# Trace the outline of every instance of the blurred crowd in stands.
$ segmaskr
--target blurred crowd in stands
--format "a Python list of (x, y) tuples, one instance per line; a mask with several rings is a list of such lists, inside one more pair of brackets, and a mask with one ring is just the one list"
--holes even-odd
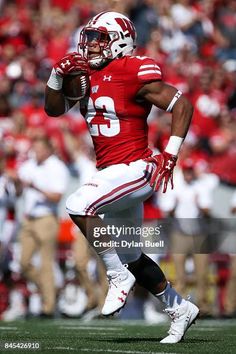
[[(93, 15), (105, 10), (114, 10), (128, 15), (134, 23), (138, 32), (137, 55), (151, 56), (160, 64), (165, 81), (180, 89), (190, 100), (195, 108), (192, 124), (181, 152), (176, 171), (175, 190), (165, 195), (159, 193), (145, 203), (145, 220), (165, 218), (175, 225), (165, 236), (169, 243), (168, 249), (157, 255), (153, 249), (153, 257), (161, 263), (168, 276), (182, 293), (189, 292), (196, 296), (204, 314), (231, 317), (236, 317), (236, 251), (235, 240), (236, 232), (234, 215), (236, 211), (236, 2), (232, 0), (167, 0), (163, 1), (147, 0), (85, 0), (0, 0), (0, 319), (7, 320), (23, 317), (29, 314), (47, 316), (42, 311), (40, 290), (31, 282), (25, 280), (20, 264), (20, 246), (19, 235), (25, 215), (23, 200), (24, 192), (30, 185), (22, 182), (19, 177), (22, 165), (33, 156), (33, 143), (39, 139), (48, 139), (56, 156), (67, 166), (69, 177), (66, 195), (95, 170), (94, 154), (85, 123), (77, 106), (60, 118), (49, 118), (44, 111), (44, 89), (53, 64), (67, 52), (76, 50), (81, 28)], [(99, 264), (95, 254), (89, 249), (79, 232), (73, 228), (65, 212), (63, 198), (59, 205), (59, 227), (54, 265), (56, 303), (53, 313), (72, 317), (86, 315), (88, 319), (98, 315), (106, 290), (106, 284), (103, 266)], [(151, 322), (163, 321), (151, 298), (137, 288), (126, 310), (120, 315), (124, 318), (144, 318)], [(153, 108), (149, 117), (150, 135), (150, 145), (155, 149), (162, 151), (170, 135), (171, 114)], [(35, 264), (40, 268), (40, 260), (34, 259)], [(77, 259), (79, 253), (86, 258)]]

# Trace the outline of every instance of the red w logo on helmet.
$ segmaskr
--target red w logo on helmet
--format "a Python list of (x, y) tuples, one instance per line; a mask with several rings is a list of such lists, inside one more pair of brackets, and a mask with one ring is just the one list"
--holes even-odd
[(121, 18), (115, 18), (116, 21), (120, 26), (125, 35), (125, 37), (130, 37), (130, 35), (132, 39), (135, 40), (135, 29), (132, 23), (132, 22), (127, 19)]

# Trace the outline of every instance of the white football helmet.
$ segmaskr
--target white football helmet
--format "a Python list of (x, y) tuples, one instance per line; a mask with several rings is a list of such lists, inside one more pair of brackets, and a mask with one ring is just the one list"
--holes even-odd
[(80, 54), (82, 54), (89, 63), (92, 68), (98, 68), (104, 64), (108, 60), (112, 60), (117, 57), (121, 57), (127, 55), (131, 55), (136, 46), (136, 31), (132, 22), (124, 15), (116, 12), (107, 11), (99, 14), (92, 18), (82, 30), (80, 36), (80, 41), (78, 45), (78, 50)]

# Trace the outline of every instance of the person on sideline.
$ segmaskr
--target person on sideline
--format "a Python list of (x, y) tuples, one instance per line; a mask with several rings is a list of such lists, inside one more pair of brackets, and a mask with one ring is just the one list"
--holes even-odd
[[(58, 157), (53, 154), (53, 150), (50, 141), (46, 138), (38, 138), (33, 143), (32, 151), (33, 149), (34, 156), (22, 164), (19, 169), (18, 174), (23, 187), (24, 209), (24, 218), (19, 236), (21, 248), (21, 257), (20, 262), (23, 275), (30, 281), (37, 285), (42, 301), (42, 310), (41, 317), (50, 317), (54, 316), (56, 293), (53, 268), (59, 223), (57, 211), (58, 205), (62, 196), (66, 190), (68, 179), (68, 171), (66, 166)], [(32, 256), (39, 251), (40, 259), (40, 266), (36, 267), (31, 262)]]

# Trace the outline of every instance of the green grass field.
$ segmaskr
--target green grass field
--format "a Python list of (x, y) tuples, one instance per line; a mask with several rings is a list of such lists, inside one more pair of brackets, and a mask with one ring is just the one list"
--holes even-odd
[[(66, 320), (62, 319), (54, 320), (31, 320), (9, 322), (0, 322), (0, 336), (1, 346), (0, 353), (11, 353), (15, 352), (28, 353), (73, 353), (104, 354), (108, 353), (133, 354), (188, 353), (236, 353), (236, 321), (230, 320), (199, 320), (188, 332), (184, 341), (175, 345), (164, 345), (159, 343), (159, 340), (164, 337), (168, 329), (168, 325), (146, 325), (143, 321), (133, 322), (124, 322), (117, 320), (99, 320), (87, 322), (83, 322), (79, 320)], [(39, 343), (41, 348), (33, 350), (19, 348), (4, 350), (3, 345), (4, 341), (8, 343), (13, 342), (35, 342)]]

